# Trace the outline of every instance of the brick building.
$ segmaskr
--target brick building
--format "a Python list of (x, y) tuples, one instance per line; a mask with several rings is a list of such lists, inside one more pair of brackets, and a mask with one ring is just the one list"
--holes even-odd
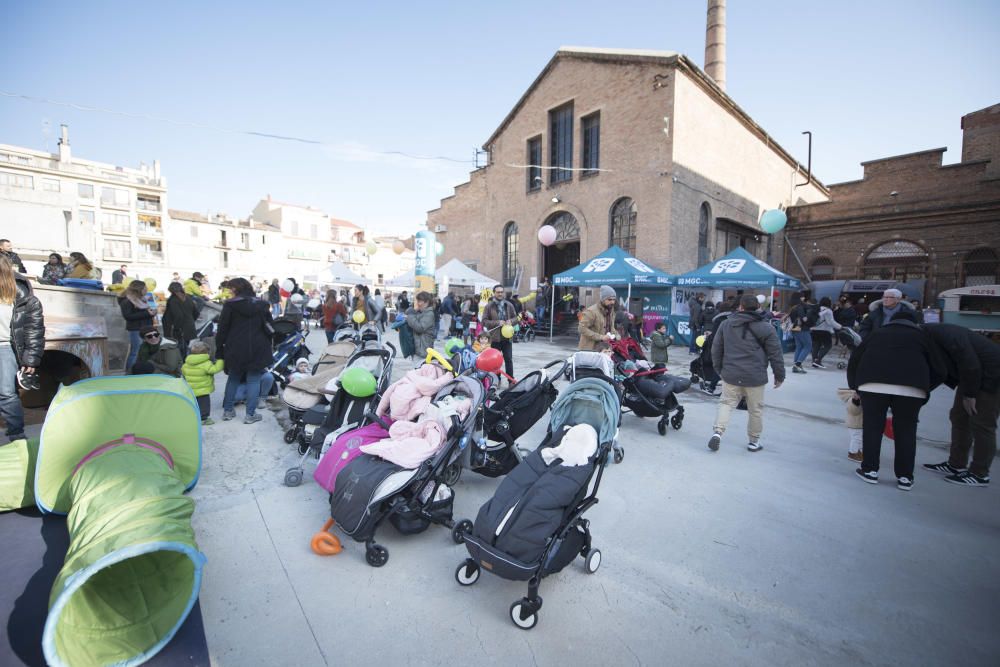
[[(650, 264), (674, 274), (687, 271), (743, 245), (761, 259), (776, 261), (771, 238), (760, 231), (759, 220), (764, 210), (827, 199), (826, 187), (814, 179), (807, 183), (805, 169), (781, 147), (708, 76), (683, 55), (671, 52), (564, 47), (560, 48), (486, 142), (488, 161), (427, 216), (427, 224), (445, 248), (439, 264), (454, 258), (521, 291), (529, 291), (533, 279), (556, 274), (616, 244)], [(559, 235), (556, 244), (545, 249), (536, 239), (539, 227), (553, 224)]]
[(784, 271), (807, 280), (883, 279), (905, 282), (924, 281), (924, 302), (933, 302), (943, 290), (967, 285), (1000, 284), (1000, 103), (962, 117), (963, 135), (962, 162), (942, 166), (944, 147), (865, 162), (863, 179), (829, 186), (830, 201), (793, 207), (788, 210), (787, 247), (782, 247)]

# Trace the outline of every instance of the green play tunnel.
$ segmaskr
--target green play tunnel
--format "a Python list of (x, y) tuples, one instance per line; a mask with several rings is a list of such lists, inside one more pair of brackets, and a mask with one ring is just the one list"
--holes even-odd
[[(153, 656), (171, 640), (197, 601), (205, 557), (197, 548), (191, 521), (195, 502), (184, 495), (200, 469), (200, 419), (194, 397), (183, 381), (161, 376), (139, 376), (132, 378), (98, 378), (63, 388), (51, 407), (43, 429), (36, 474), (35, 495), (42, 510), (68, 509), (69, 551), (50, 595), (50, 608), (43, 635), (43, 649), (48, 664), (56, 666), (138, 665)], [(81, 422), (91, 425), (86, 431), (80, 428)], [(105, 440), (115, 430), (120, 436)]]

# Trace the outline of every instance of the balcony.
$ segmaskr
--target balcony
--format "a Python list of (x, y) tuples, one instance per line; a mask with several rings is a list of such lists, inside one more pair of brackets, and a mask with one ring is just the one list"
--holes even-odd
[(136, 208), (138, 211), (160, 213), (162, 209), (159, 201), (146, 200), (141, 198), (136, 200)]
[(104, 222), (101, 226), (102, 233), (116, 235), (131, 236), (132, 231), (131, 226)]
[(153, 225), (138, 224), (137, 231), (139, 237), (162, 238), (163, 236), (163, 231), (161, 227)]
[(164, 255), (163, 251), (151, 250), (140, 250), (137, 256), (138, 261), (161, 262), (164, 260)]

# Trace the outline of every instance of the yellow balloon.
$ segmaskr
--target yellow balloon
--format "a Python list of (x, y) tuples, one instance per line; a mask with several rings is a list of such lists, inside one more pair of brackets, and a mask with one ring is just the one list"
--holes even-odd
[(368, 255), (372, 255), (376, 253), (378, 249), (377, 244), (373, 241), (369, 241), (366, 245), (366, 250)]
[(366, 318), (365, 313), (361, 310), (355, 310), (352, 315), (352, 319), (355, 323), (360, 324), (364, 322)]
[(699, 335), (695, 340), (697, 347), (703, 347), (706, 339), (705, 335)]
[(508, 324), (509, 325), (503, 325), (501, 329), (501, 333), (503, 337), (509, 339), (513, 337), (515, 332), (513, 326)]
[(142, 280), (146, 285), (148, 292), (154, 292), (156, 288), (157, 284), (154, 278), (147, 278)]

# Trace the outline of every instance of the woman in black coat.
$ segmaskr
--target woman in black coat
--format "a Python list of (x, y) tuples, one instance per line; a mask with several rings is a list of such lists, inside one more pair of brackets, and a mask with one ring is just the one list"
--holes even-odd
[(130, 347), (126, 363), (126, 372), (130, 372), (136, 360), (140, 346), (143, 342), (139, 332), (142, 328), (154, 325), (153, 319), (154, 311), (150, 309), (145, 299), (147, 288), (144, 282), (134, 279), (118, 297), (120, 310), (126, 322), (126, 326), (130, 339)]
[(247, 393), (245, 424), (251, 424), (262, 420), (262, 416), (256, 413), (260, 390), (260, 383), (263, 372), (272, 362), (272, 347), (271, 343), (272, 319), (268, 303), (255, 297), (253, 287), (246, 279), (236, 278), (231, 281), (229, 286), (235, 296), (224, 303), (220, 317), (216, 336), (217, 356), (225, 360), (225, 371), (228, 375), (223, 404), (223, 420), (231, 420), (236, 416), (234, 406), (237, 387), (245, 381)]
[(917, 325), (915, 315), (910, 311), (900, 310), (888, 324), (873, 331), (852, 355), (847, 369), (849, 386), (859, 394), (863, 411), (863, 462), (856, 472), (864, 481), (874, 484), (878, 482), (881, 444), (888, 410), (892, 411), (895, 448), (894, 470), (901, 490), (912, 489), (918, 416), (931, 391), (945, 376), (944, 364), (929, 335)]
[(33, 294), (29, 281), (15, 273), (13, 265), (7, 257), (0, 255), (0, 347), (0, 416), (5, 420), (7, 436), (11, 441), (24, 438), (24, 415), (17, 388), (19, 370), (25, 375), (25, 384), (30, 386), (44, 353), (44, 321), (41, 303)]
[(163, 317), (164, 336), (176, 341), (182, 352), (182, 356), (186, 355), (188, 350), (187, 346), (196, 336), (195, 323), (197, 316), (194, 301), (185, 293), (182, 283), (174, 282), (169, 285), (168, 289), (170, 296), (167, 301)]

